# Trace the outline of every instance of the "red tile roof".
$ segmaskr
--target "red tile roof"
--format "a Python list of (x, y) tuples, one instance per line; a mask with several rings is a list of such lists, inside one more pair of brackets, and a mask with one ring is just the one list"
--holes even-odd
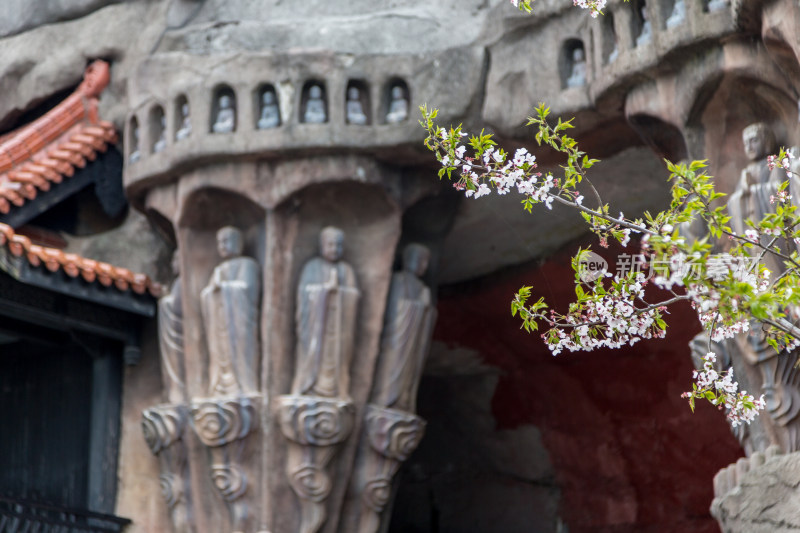
[(16, 234), (13, 228), (5, 224), (0, 223), (0, 247), (4, 247), (13, 255), (17, 257), (24, 256), (29, 263), (35, 267), (43, 266), (50, 272), (62, 271), (72, 278), (82, 277), (88, 283), (98, 282), (105, 287), (115, 286), (120, 291), (130, 290), (137, 294), (143, 294), (148, 293), (155, 297), (160, 296), (162, 289), (161, 285), (153, 281), (145, 274), (135, 273), (125, 268), (114, 266), (110, 264), (86, 258), (54, 248), (45, 247), (32, 243), (28, 237)]
[[(40, 118), (18, 129), (0, 137), (0, 213), (8, 213), (12, 206), (21, 206), (27, 201), (36, 198), (38, 191), (48, 191), (52, 183), (58, 183), (74, 174), (76, 168), (82, 168), (118, 140), (113, 124), (99, 120), (97, 105), (99, 95), (109, 82), (109, 67), (106, 62), (97, 60), (87, 67), (83, 81), (74, 93)], [(85, 281), (139, 294), (149, 294), (158, 298), (162, 287), (145, 275), (60, 250), (35, 244), (27, 236), (16, 234), (11, 226), (0, 223), (0, 246), (16, 257), (23, 256), (34, 267), (43, 267), (51, 272), (62, 271), (71, 278), (81, 277)]]
[(104, 152), (110, 144), (117, 143), (117, 135), (112, 124), (100, 120), (97, 107), (99, 95), (109, 82), (109, 67), (106, 62), (98, 60), (87, 67), (83, 81), (73, 94), (37, 120), (5, 135), (0, 138), (0, 213), (7, 214), (13, 206), (21, 206), (28, 200), (33, 200), (39, 191), (47, 191), (52, 183), (60, 183), (64, 177), (71, 177), (77, 168), (82, 168), (97, 157), (98, 152)]

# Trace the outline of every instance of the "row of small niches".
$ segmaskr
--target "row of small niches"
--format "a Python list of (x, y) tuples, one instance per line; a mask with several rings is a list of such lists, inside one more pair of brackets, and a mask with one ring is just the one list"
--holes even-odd
[[(214, 91), (211, 107), (209, 133), (221, 134), (235, 132), (237, 127), (237, 109), (235, 93), (230, 87), (223, 85)], [(320, 82), (307, 82), (303, 89), (299, 117), (300, 123), (321, 124), (329, 121), (326, 85)], [(348, 124), (369, 126), (372, 122), (368, 86), (362, 81), (349, 81), (345, 96), (345, 119)], [(400, 80), (394, 80), (387, 86), (383, 118), (386, 124), (399, 123), (408, 120), (410, 95), (407, 84)], [(284, 123), (280, 112), (279, 97), (273, 85), (264, 85), (258, 95), (259, 112), (255, 122), (256, 129), (266, 130), (280, 127)], [(167, 134), (166, 117), (163, 109), (159, 104), (151, 109), (149, 116), (150, 137), (152, 141), (151, 152), (159, 152), (166, 147)], [(176, 122), (179, 126), (174, 136), (176, 142), (190, 137), (192, 130), (190, 107), (186, 96), (182, 95), (176, 99)], [(129, 160), (134, 163), (141, 157), (139, 142), (140, 136), (138, 119), (134, 116), (129, 124), (132, 138)]]

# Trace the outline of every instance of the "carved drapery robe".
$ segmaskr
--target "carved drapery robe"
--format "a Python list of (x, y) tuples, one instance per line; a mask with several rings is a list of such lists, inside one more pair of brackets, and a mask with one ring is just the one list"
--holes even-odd
[(430, 290), (413, 273), (402, 271), (393, 275), (387, 307), (385, 324), (381, 344), (381, 351), (375, 381), (372, 403), (415, 413), (416, 394), (436, 317), (436, 311), (432, 304)]
[(296, 370), (292, 388), (292, 394), (315, 395), (325, 397), (349, 398), (349, 369), (354, 343), (357, 307), (360, 295), (352, 268), (343, 261), (331, 262), (321, 258), (315, 258), (308, 262), (303, 269), (298, 287), (297, 300), (297, 335)]
[(159, 302), (158, 327), (161, 358), (162, 379), (167, 401), (171, 404), (177, 404), (183, 402), (184, 376), (184, 343), (182, 305), (180, 278), (176, 278), (169, 293), (161, 298)]
[(240, 256), (226, 260), (215, 268), (208, 285), (202, 290), (201, 297), (209, 355), (209, 393), (225, 395), (257, 392), (257, 363), (258, 309), (260, 294), (259, 266), (255, 260), (249, 257)]

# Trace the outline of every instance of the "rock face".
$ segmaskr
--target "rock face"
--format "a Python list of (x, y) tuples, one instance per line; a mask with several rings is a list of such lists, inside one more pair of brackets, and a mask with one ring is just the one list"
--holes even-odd
[[(392, 526), (445, 531), (539, 528), (543, 531), (713, 530), (700, 488), (681, 496), (679, 475), (692, 477), (695, 488), (719, 465), (695, 467), (670, 452), (679, 438), (670, 424), (654, 425), (659, 416), (684, 424), (670, 400), (650, 410), (628, 404), (635, 391), (606, 373), (613, 355), (571, 372), (545, 364), (519, 372), (523, 338), (483, 337), (487, 304), (505, 310), (512, 287), (487, 279), (506, 292), (481, 301), (481, 282), (467, 290), (471, 300), (458, 307), (444, 297), (438, 315), (462, 318), (439, 327), (437, 339), (471, 349), (501, 373), (429, 383), (417, 415), (412, 401), (381, 403), (383, 357), (417, 357), (403, 387), (416, 389), (427, 348), (427, 329), (409, 350), (389, 349), (384, 333), (406, 328), (383, 315), (417, 317), (389, 296), (400, 248), (415, 241), (430, 249), (430, 270), (411, 281), (430, 290), (430, 301), (415, 303), (432, 317), (438, 286), (463, 282), (550, 255), (581, 235), (581, 219), (562, 211), (527, 217), (511, 196), (469, 201), (435, 180), (436, 163), (423, 146), (416, 108), (423, 104), (439, 107), (441, 124), (463, 123), (472, 131), (488, 127), (509, 150), (523, 146), (536, 153), (542, 171), (558, 173), (561, 161), (533, 144), (522, 124), (541, 99), (558, 115), (573, 116), (584, 151), (605, 160), (592, 171), (602, 202), (630, 214), (664, 206), (667, 185), (661, 159), (708, 158), (721, 190), (732, 192), (748, 159), (741, 149), (741, 127), (758, 120), (769, 124), (781, 146), (799, 145), (796, 88), (800, 82), (799, 7), (790, 1), (683, 1), (684, 24), (668, 24), (675, 2), (655, 0), (644, 6), (613, 2), (597, 22), (560, 0), (538, 0), (538, 17), (522, 15), (504, 0), (393, 1), (163, 0), (53, 2), (16, 2), (0, 24), (0, 130), (4, 132), (34, 118), (51, 99), (77, 85), (87, 60), (102, 57), (111, 63), (111, 82), (99, 105), (123, 138), (124, 185), (135, 214), (106, 234), (70, 239), (69, 248), (164, 277), (172, 249), (179, 265), (180, 325), (182, 345), (170, 351), (168, 395), (141, 372), (158, 367), (157, 333), (150, 331), (141, 371), (131, 369), (126, 392), (118, 512), (135, 518), (131, 530), (261, 533), (387, 531), (396, 472), (404, 468), (419, 490), (400, 491), (398, 513), (426, 500), (431, 515), (408, 511), (408, 523)], [(677, 319), (685, 338), (655, 359), (637, 350), (624, 356), (628, 380), (645, 373), (670, 399), (685, 388), (662, 375), (690, 364), (685, 342), (692, 326)], [(720, 420), (700, 424), (704, 442), (723, 442), (719, 458), (730, 462), (739, 449)], [(442, 469), (442, 447), (460, 435), (445, 426), (450, 417), (472, 424), (474, 434)], [(221, 259), (217, 232), (232, 225), (242, 249)], [(346, 237), (333, 252), (318, 249), (318, 232), (333, 225)], [(419, 462), (409, 456), (422, 437), (426, 415), (436, 448), (422, 448)], [(468, 380), (476, 402), (453, 407), (460, 379)], [(493, 456), (478, 462), (469, 486), (458, 482), (473, 454)], [(546, 398), (568, 396), (567, 412), (554, 418)], [(506, 501), (526, 512), (518, 522), (496, 510)], [(676, 488), (667, 504), (653, 494), (664, 483)], [(733, 509), (723, 511), (719, 520), (755, 521)], [(551, 264), (535, 271), (559, 280), (566, 274)], [(441, 369), (456, 361), (461, 350), (445, 349)], [(497, 461), (527, 446), (536, 451), (529, 457)], [(141, 417), (146, 439), (129, 429)], [(436, 411), (440, 392), (453, 409)], [(154, 504), (160, 478), (166, 500)], [(316, 274), (306, 279), (304, 265), (313, 263)]]

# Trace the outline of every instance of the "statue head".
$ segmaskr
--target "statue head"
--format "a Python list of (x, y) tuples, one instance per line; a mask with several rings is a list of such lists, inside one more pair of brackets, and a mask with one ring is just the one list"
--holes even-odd
[(264, 106), (270, 106), (274, 105), (275, 101), (275, 95), (273, 91), (271, 90), (267, 90), (263, 93), (262, 98), (262, 102)]
[(243, 248), (243, 241), (241, 232), (239, 229), (232, 226), (226, 226), (217, 231), (217, 242), (219, 255), (224, 259), (236, 257), (242, 254)]
[(225, 109), (229, 109), (231, 106), (231, 97), (224, 94), (220, 96), (219, 100), (220, 108), (221, 110)]
[(648, 12), (646, 4), (643, 1), (640, 5), (640, 11), (641, 17), (643, 22), (648, 22)]
[(406, 246), (403, 251), (403, 270), (414, 274), (418, 277), (424, 275), (428, 268), (430, 257), (430, 250), (425, 246), (417, 243), (413, 243)]
[(181, 115), (184, 119), (189, 117), (189, 106), (187, 102), (184, 102), (181, 106)]
[(399, 85), (395, 85), (391, 90), (391, 96), (393, 100), (400, 100), (404, 99), (404, 93), (403, 88)]
[(353, 101), (355, 101), (359, 100), (360, 92), (358, 88), (354, 86), (352, 86), (348, 88), (347, 95), (348, 100)]
[(775, 150), (775, 140), (771, 130), (767, 124), (762, 122), (758, 122), (749, 125), (743, 129), (742, 136), (745, 153), (751, 161), (755, 161), (764, 157)]
[(573, 51), (572, 55), (572, 59), (574, 63), (583, 63), (585, 60), (585, 53), (583, 48), (581, 47), (576, 47)]
[(309, 90), (309, 95), (310, 99), (317, 100), (321, 99), (322, 95), (322, 90), (320, 86), (316, 85), (312, 85)]
[(344, 232), (340, 229), (332, 226), (328, 226), (323, 229), (320, 234), (320, 253), (327, 261), (335, 262), (342, 258), (343, 250)]

